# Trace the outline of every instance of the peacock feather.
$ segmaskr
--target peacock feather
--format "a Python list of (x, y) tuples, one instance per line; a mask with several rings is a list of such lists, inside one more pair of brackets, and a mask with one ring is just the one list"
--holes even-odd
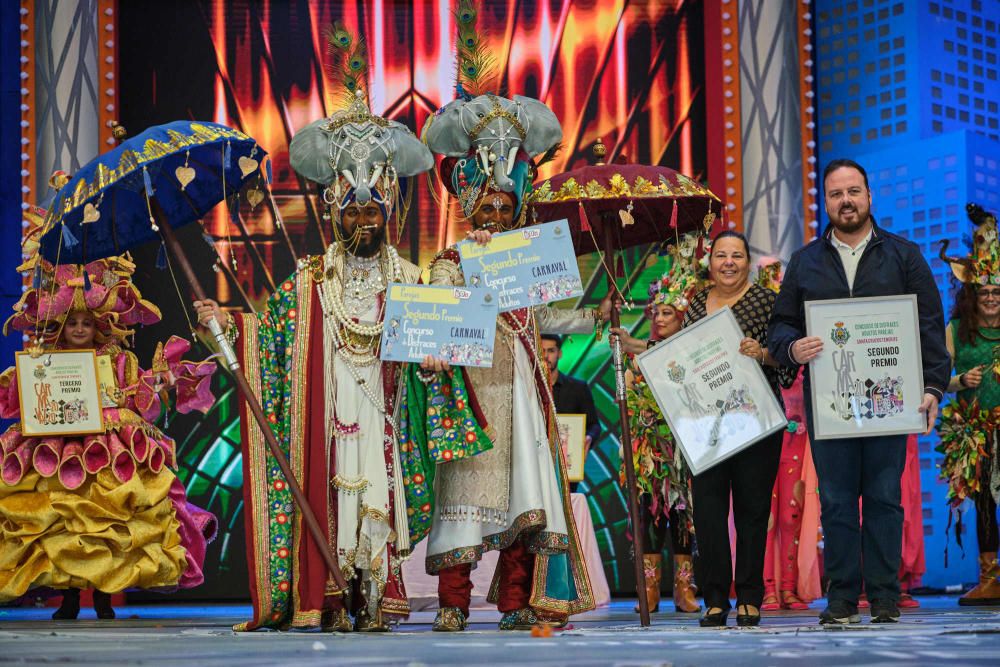
[(560, 141), (550, 148), (543, 154), (535, 159), (535, 165), (536, 169), (549, 162), (553, 161), (562, 151), (564, 147), (564, 143)]
[(476, 28), (478, 10), (474, 0), (458, 0), (458, 6), (455, 15), (457, 30), (457, 60), (456, 89), (461, 97), (464, 94), (475, 96), (488, 92), (497, 92), (493, 88), (497, 78), (494, 66), (495, 62), (493, 56), (488, 52), (484, 37)]
[(331, 60), (330, 73), (341, 82), (345, 96), (351, 101), (359, 90), (367, 94), (368, 87), (368, 66), (365, 42), (362, 37), (354, 35), (339, 21), (326, 30), (325, 36), (328, 44), (327, 52)]

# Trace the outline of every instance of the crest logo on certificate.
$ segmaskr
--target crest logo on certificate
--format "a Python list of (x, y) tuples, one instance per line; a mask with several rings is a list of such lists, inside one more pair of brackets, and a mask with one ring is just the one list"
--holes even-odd
[(390, 284), (386, 301), (381, 345), (380, 358), (387, 361), (420, 362), (428, 355), (448, 361), (453, 366), (491, 367), (498, 309), (495, 294), (487, 289), (444, 286)]
[(461, 257), (461, 267), (468, 285), (493, 289), (498, 295), (500, 312), (549, 303), (582, 295), (583, 287), (566, 219), (492, 235), (489, 244), (481, 245), (473, 241), (464, 241), (456, 245)]
[(44, 352), (37, 357), (28, 352), (17, 352), (15, 361), (20, 405), (22, 433), (26, 436), (48, 436), (85, 434), (105, 432), (98, 380), (97, 356), (93, 349)]
[(739, 346), (743, 333), (730, 309), (725, 307), (651, 348), (637, 357), (637, 362), (693, 473), (697, 475), (787, 425), (784, 413), (757, 361), (740, 354)]
[(825, 343), (823, 352), (810, 363), (810, 381), (815, 439), (918, 433), (925, 429), (925, 417), (917, 409), (923, 397), (923, 383), (916, 297), (912, 295), (811, 301), (805, 303), (807, 335), (820, 337)]

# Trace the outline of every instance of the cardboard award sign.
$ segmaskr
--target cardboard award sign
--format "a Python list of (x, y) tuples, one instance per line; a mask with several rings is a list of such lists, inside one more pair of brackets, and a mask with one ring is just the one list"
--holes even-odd
[(484, 246), (472, 241), (464, 241), (456, 245), (461, 257), (462, 270), (468, 285), (494, 290), (497, 294), (500, 312), (540, 305), (583, 295), (583, 287), (567, 220), (558, 221), (537, 225), (492, 235), (490, 242)]
[(491, 367), (498, 311), (495, 295), (491, 290), (464, 287), (392, 284), (388, 287), (379, 358), (387, 361), (420, 362), (428, 355), (448, 361), (452, 366)]

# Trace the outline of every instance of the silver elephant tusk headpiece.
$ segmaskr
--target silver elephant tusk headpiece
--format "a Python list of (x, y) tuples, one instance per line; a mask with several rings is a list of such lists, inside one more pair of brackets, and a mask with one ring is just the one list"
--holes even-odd
[(341, 169), (341, 173), (351, 186), (353, 188), (357, 188), (357, 183), (352, 171), (348, 168)]
[(384, 169), (384, 165), (380, 163), (376, 165), (370, 178), (368, 184), (370, 188), (374, 188), (376, 184)]
[(488, 155), (488, 149), (483, 145), (478, 146), (478, 154), (482, 167), (485, 172), (490, 172), (490, 165)]
[(506, 172), (509, 177), (515, 164), (516, 155), (519, 149), (519, 145), (515, 145), (510, 148), (507, 158)]

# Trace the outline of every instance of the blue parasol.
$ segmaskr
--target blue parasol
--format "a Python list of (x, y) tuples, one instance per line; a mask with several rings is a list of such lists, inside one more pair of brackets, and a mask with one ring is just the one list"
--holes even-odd
[(81, 168), (56, 194), (46, 232), (40, 240), (40, 256), (51, 262), (82, 263), (120, 254), (140, 244), (161, 239), (153, 214), (153, 200), (161, 212), (155, 219), (165, 219), (175, 228), (201, 218), (222, 201), (227, 201), (232, 216), (235, 210), (235, 197), (245, 185), (256, 179), (264, 190), (260, 166), (266, 153), (253, 138), (235, 129), (211, 122), (177, 121), (151, 128), (126, 140)]

